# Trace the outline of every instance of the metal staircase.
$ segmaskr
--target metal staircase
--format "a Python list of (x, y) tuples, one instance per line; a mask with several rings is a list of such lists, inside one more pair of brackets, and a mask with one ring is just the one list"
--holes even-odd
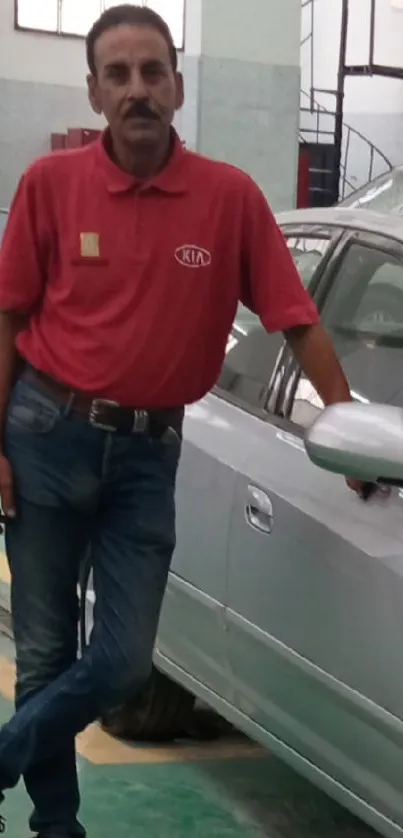
[[(379, 75), (403, 79), (403, 69), (374, 65), (375, 18), (375, 0), (371, 0), (369, 60), (365, 66), (348, 66), (346, 61), (349, 9), (349, 0), (342, 0), (342, 10), (338, 70), (335, 89), (325, 90), (315, 86), (314, 49), (315, 21), (315, 0), (302, 0), (302, 11), (308, 30), (301, 40), (301, 59), (308, 59), (309, 90), (301, 90), (300, 115), (300, 144), (308, 149), (310, 154), (309, 179), (310, 205), (329, 206), (346, 197), (353, 191), (369, 182), (375, 176), (391, 170), (392, 164), (379, 148), (360, 132), (343, 120), (345, 79), (349, 76)], [(349, 156), (353, 146), (365, 165), (361, 182), (354, 182), (349, 165)], [(334, 107), (328, 108), (318, 102), (318, 97), (322, 94), (334, 101)], [(329, 0), (317, 0), (317, 2), (329, 2)]]

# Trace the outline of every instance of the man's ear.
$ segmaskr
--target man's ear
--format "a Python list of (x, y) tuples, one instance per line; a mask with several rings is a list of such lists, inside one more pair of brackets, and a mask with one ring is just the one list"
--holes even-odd
[(180, 110), (184, 103), (184, 81), (183, 76), (181, 72), (176, 72), (176, 96), (175, 109)]
[(87, 80), (88, 96), (91, 107), (97, 115), (102, 115), (102, 108), (100, 104), (98, 94), (97, 83), (96, 78), (91, 74), (87, 74)]

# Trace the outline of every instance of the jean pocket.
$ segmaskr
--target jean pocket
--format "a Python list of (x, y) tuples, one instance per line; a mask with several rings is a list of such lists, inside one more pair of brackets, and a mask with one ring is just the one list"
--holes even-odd
[(159, 440), (162, 445), (168, 447), (168, 446), (173, 447), (180, 450), (182, 442), (182, 437), (174, 427), (168, 426), (165, 431), (162, 435)]
[(15, 386), (8, 406), (7, 417), (7, 424), (10, 430), (18, 430), (38, 434), (45, 434), (52, 431), (61, 415), (60, 407), (52, 400), (20, 379)]
[(182, 437), (174, 428), (168, 427), (162, 436), (158, 438), (151, 438), (150, 440), (153, 451), (161, 463), (168, 467), (170, 474), (175, 477), (181, 453), (182, 445)]

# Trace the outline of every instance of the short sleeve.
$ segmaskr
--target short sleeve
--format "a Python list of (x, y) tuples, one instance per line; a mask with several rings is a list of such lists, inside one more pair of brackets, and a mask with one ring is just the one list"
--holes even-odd
[(242, 252), (242, 276), (241, 301), (259, 316), (263, 324), (269, 332), (284, 331), (297, 326), (316, 324), (319, 319), (316, 307), (304, 286), (288, 248), (284, 237), (262, 192), (252, 180), (248, 179), (244, 204)]
[(41, 180), (41, 173), (34, 165), (21, 178), (12, 203), (0, 250), (0, 310), (28, 313), (37, 305), (43, 295), (48, 265), (50, 241), (47, 219), (48, 212), (44, 204), (44, 198)]

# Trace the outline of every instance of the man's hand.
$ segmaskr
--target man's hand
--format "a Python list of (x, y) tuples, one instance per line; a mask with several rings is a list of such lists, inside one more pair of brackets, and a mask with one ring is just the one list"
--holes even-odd
[[(286, 331), (285, 336), (301, 368), (312, 384), (326, 406), (336, 403), (352, 401), (349, 387), (329, 336), (320, 324), (308, 326), (301, 326)], [(355, 478), (348, 477), (346, 480), (347, 486), (361, 498), (366, 501), (372, 493), (369, 484)]]
[(351, 478), (346, 478), (347, 486), (353, 491), (364, 501), (369, 500), (372, 496), (376, 494), (379, 488), (378, 484), (369, 482), (364, 482), (357, 479)]
[(365, 485), (366, 485), (363, 481), (353, 478), (348, 478), (347, 476), (346, 481), (348, 488), (357, 494), (361, 496)]
[(11, 468), (9, 462), (2, 452), (0, 455), (0, 495), (2, 508), (4, 515), (8, 518), (12, 519), (16, 517), (16, 513), (14, 496), (13, 477)]
[(16, 518), (16, 513), (12, 470), (2, 448), (4, 429), (8, 405), (13, 384), (18, 375), (19, 369), (23, 362), (16, 349), (16, 338), (20, 331), (25, 328), (29, 319), (29, 315), (16, 312), (0, 311), (0, 500), (3, 513), (9, 519)]

